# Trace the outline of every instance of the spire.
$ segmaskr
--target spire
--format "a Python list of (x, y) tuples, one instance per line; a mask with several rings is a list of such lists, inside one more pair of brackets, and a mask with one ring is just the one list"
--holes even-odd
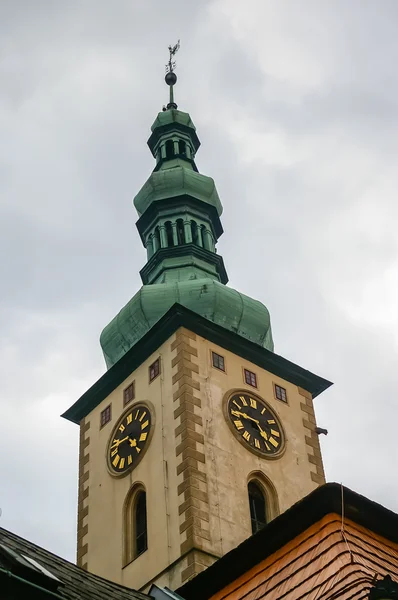
[(234, 333), (272, 351), (273, 347), (269, 313), (264, 305), (226, 286), (228, 278), (222, 257), (217, 252), (216, 245), (223, 232), (221, 221), (222, 205), (213, 179), (199, 172), (195, 160), (200, 143), (195, 126), (189, 114), (178, 109), (174, 99), (173, 88), (177, 80), (174, 57), (179, 48), (179, 43), (169, 47), (169, 59), (166, 69), (165, 81), (170, 87), (170, 101), (157, 116), (151, 128), (148, 146), (156, 162), (152, 173), (134, 198), (134, 204), (139, 216), (136, 225), (142, 242), (147, 252), (147, 261), (140, 272), (143, 286), (113, 320), (106, 326), (101, 335), (101, 344), (108, 369), (119, 360), (145, 335), (174, 304), (179, 304)]
[(168, 49), (169, 51), (169, 60), (166, 66), (166, 73), (165, 80), (166, 84), (170, 87), (170, 91), (169, 102), (166, 107), (163, 108), (163, 110), (177, 109), (177, 105), (174, 101), (174, 86), (177, 81), (177, 77), (175, 73), (176, 63), (174, 59), (175, 55), (178, 51), (180, 47), (180, 39), (174, 46), (169, 45)]

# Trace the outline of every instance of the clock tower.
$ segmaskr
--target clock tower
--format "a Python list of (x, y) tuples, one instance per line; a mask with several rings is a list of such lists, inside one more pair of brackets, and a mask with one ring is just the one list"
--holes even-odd
[(274, 353), (269, 313), (265, 305), (227, 286), (228, 278), (222, 257), (216, 251), (217, 240), (223, 232), (221, 221), (222, 206), (213, 179), (198, 172), (196, 157), (200, 144), (191, 115), (178, 109), (172, 93), (176, 79), (171, 60), (176, 47), (171, 52), (166, 82), (170, 87), (170, 101), (154, 120), (148, 145), (156, 163), (153, 171), (133, 201), (138, 214), (137, 229), (147, 253), (147, 261), (140, 273), (144, 285), (101, 332), (101, 344), (108, 370), (63, 416), (80, 426), (79, 490), (77, 540), (77, 563), (85, 569), (126, 586), (145, 591), (154, 583), (176, 589), (325, 481), (312, 399), (328, 387), (331, 383)]

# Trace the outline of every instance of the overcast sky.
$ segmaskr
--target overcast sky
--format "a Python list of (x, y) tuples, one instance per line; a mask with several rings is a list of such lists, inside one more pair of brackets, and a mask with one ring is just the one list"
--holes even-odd
[(214, 177), (224, 207), (223, 222), (225, 233), (219, 245), (233, 287), (264, 302), (270, 310), (276, 352), (336, 384), (316, 400), (318, 423), (330, 432), (321, 438), (327, 481), (338, 481), (398, 512), (397, 442), (398, 284), (397, 188), (398, 120), (398, 3), (394, 0), (176, 0), (169, 2), (150, 0), (0, 0), (0, 327), (0, 447), (0, 525), (74, 561), (75, 555), (78, 448), (78, 428), (58, 416), (106, 371), (99, 343), (100, 331), (141, 286), (138, 271), (146, 261), (136, 228), (132, 199), (151, 172), (154, 163), (146, 144), (152, 122), (168, 97), (163, 77), (168, 45), (181, 38), (176, 96), (180, 109), (190, 111), (202, 143), (196, 162), (201, 172)]

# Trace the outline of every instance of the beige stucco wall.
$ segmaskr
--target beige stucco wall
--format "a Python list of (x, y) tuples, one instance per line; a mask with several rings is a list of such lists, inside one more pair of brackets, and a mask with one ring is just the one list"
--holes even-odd
[[(248, 362), (198, 336), (191, 340), (196, 354), (189, 358), (194, 368), (192, 378), (198, 383), (193, 392), (200, 400), (200, 406), (195, 406), (195, 413), (201, 415), (202, 423), (196, 430), (195, 436), (202, 436), (205, 459), (196, 466), (207, 480), (192, 484), (203, 490), (203, 520), (209, 520), (203, 543), (199, 550), (203, 551), (202, 566), (194, 567), (187, 554), (183, 528), (187, 518), (181, 510), (182, 484), (195, 480), (195, 475), (177, 474), (177, 467), (181, 462), (178, 446), (185, 437), (175, 430), (183, 425), (181, 416), (175, 416), (176, 372), (180, 367), (176, 363), (175, 334), (85, 418), (85, 427), (89, 422), (89, 439), (84, 446), (88, 475), (86, 492), (82, 505), (87, 512), (81, 523), (84, 533), (81, 543), (86, 554), (82, 560), (90, 571), (135, 589), (145, 589), (151, 581), (174, 588), (181, 584), (182, 573), (193, 574), (234, 547), (251, 534), (247, 487), (248, 478), (253, 471), (263, 472), (276, 487), (280, 511), (285, 510), (319, 485), (314, 479), (315, 464), (309, 462), (308, 455), (312, 450), (307, 437), (311, 432), (303, 424), (303, 419), (310, 412), (311, 428), (314, 422), (310, 399), (303, 396), (303, 391)], [(286, 452), (277, 460), (261, 459), (243, 447), (231, 432), (224, 419), (222, 408), (223, 397), (230, 389), (254, 390), (243, 381), (243, 367), (256, 372), (258, 383), (256, 393), (264, 399), (279, 416), (286, 435)], [(134, 471), (124, 477), (111, 477), (106, 466), (106, 449), (114, 426), (123, 412), (123, 391), (134, 379), (136, 402), (149, 401), (154, 407), (154, 433), (146, 453)], [(148, 550), (123, 569), (123, 545), (122, 532), (123, 506), (129, 490), (137, 482), (143, 483), (147, 492), (148, 536)], [(211, 367), (211, 350), (225, 356), (226, 373)], [(161, 375), (150, 384), (147, 369), (159, 356), (161, 360)], [(278, 383), (287, 389), (289, 404), (274, 399), (273, 383)], [(111, 403), (113, 420), (100, 430), (100, 412)], [(307, 401), (307, 414), (302, 408)]]
[[(176, 481), (174, 423), (172, 412), (168, 408), (171, 396), (171, 358), (170, 341), (164, 344), (104, 400), (92, 412), (86, 419), (90, 420), (89, 469), (89, 495), (87, 501), (89, 509), (86, 521), (89, 529), (84, 541), (88, 546), (87, 565), (89, 571), (137, 589), (178, 557), (179, 548), (178, 515), (170, 511), (169, 503), (176, 505)], [(124, 477), (112, 477), (107, 470), (106, 459), (107, 445), (114, 426), (125, 409), (123, 405), (123, 390), (135, 380), (135, 402), (150, 400), (154, 408), (153, 436), (144, 456), (134, 471)], [(135, 482), (144, 483), (147, 493), (148, 533), (148, 550), (127, 566), (122, 568), (123, 543), (122, 532), (123, 505), (130, 489)], [(159, 356), (161, 360), (161, 375), (149, 384), (148, 368)], [(100, 430), (100, 412), (111, 403), (112, 407), (112, 421)]]
[[(202, 393), (206, 460), (209, 487), (210, 509), (210, 529), (214, 534), (213, 547), (215, 552), (222, 555), (229, 551), (251, 534), (250, 518), (247, 491), (248, 478), (254, 471), (263, 473), (269, 478), (276, 488), (280, 512), (284, 511), (318, 486), (311, 478), (311, 473), (314, 469), (307, 456), (309, 449), (305, 439), (307, 432), (303, 425), (304, 414), (300, 406), (304, 399), (295, 385), (283, 380), (247, 361), (206, 340), (202, 339), (199, 349), (200, 377)], [(269, 404), (280, 420), (284, 429), (286, 438), (286, 450), (279, 459), (266, 459), (258, 457), (246, 449), (233, 435), (224, 418), (222, 407), (224, 395), (235, 387), (256, 393)], [(211, 365), (211, 350), (225, 357), (226, 371), (222, 372)], [(245, 383), (243, 373), (244, 367), (256, 373), (258, 386), (256, 390)], [(274, 383), (281, 385), (287, 389), (288, 405), (274, 397)], [(218, 531), (218, 540), (214, 535)]]

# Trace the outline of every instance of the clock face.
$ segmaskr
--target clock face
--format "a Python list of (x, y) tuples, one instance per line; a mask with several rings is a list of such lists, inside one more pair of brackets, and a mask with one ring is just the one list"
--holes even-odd
[(137, 465), (148, 445), (151, 431), (151, 423), (152, 421), (150, 409), (144, 404), (136, 404), (127, 410), (117, 424), (109, 441), (107, 454), (109, 468), (113, 474), (123, 474), (132, 469)]
[(265, 403), (258, 396), (254, 396), (245, 392), (239, 392), (232, 395), (227, 402), (227, 417), (235, 434), (245, 447), (265, 457), (275, 457), (280, 454), (284, 446), (284, 437), (282, 428), (277, 417)]

